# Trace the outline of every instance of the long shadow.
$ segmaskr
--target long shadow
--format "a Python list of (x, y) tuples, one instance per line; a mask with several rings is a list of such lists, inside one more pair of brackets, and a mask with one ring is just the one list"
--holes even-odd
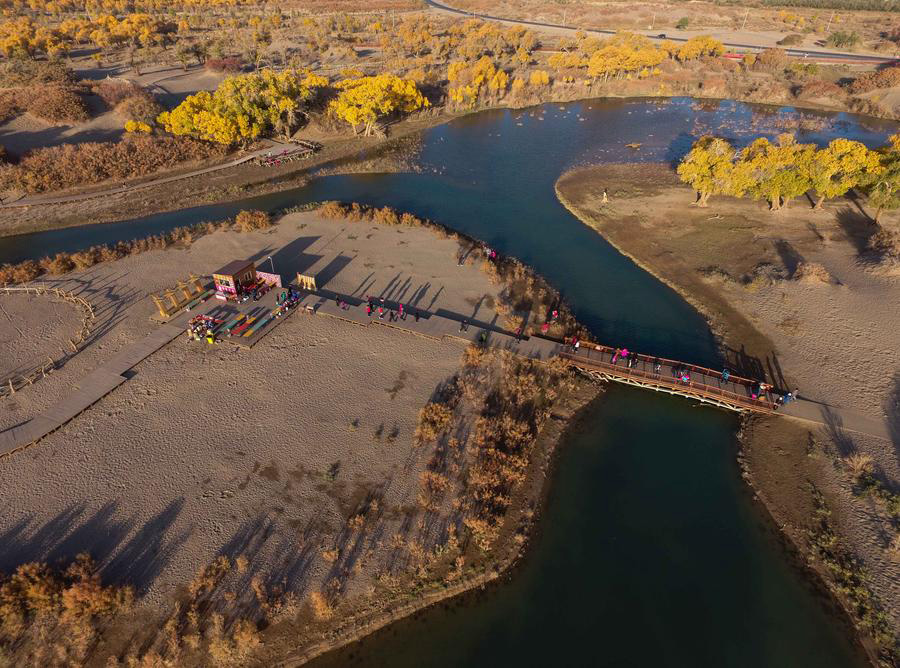
[(351, 263), (354, 258), (340, 254), (334, 258), (324, 267), (316, 273), (315, 277), (317, 286), (321, 287), (326, 285), (332, 280), (345, 268)]
[(881, 231), (881, 227), (867, 216), (848, 207), (843, 207), (836, 212), (836, 221), (848, 240), (854, 246), (858, 259), (871, 263), (880, 263), (884, 258), (884, 252), (871, 243), (873, 238)]
[(893, 445), (896, 459), (900, 464), (900, 371), (896, 371), (893, 376), (891, 389), (885, 402), (885, 411), (889, 434)]
[(169, 504), (128, 539), (134, 525), (132, 520), (115, 519), (118, 505), (115, 501), (107, 502), (86, 519), (82, 519), (86, 509), (83, 503), (71, 504), (28, 535), (31, 520), (25, 518), (0, 534), (0, 572), (11, 572), (21, 564), (35, 561), (66, 562), (83, 552), (91, 555), (100, 566), (100, 572), (106, 581), (132, 584), (139, 593), (144, 593), (165, 567), (190, 534), (186, 529), (171, 537), (166, 536), (184, 504), (184, 498), (179, 498)]
[(174, 523), (184, 505), (184, 497), (172, 501), (161, 511), (153, 517), (136, 533), (131, 537), (126, 545), (119, 550), (114, 558), (102, 567), (102, 574), (115, 581), (123, 581), (133, 585), (138, 593), (144, 593), (191, 534), (191, 529), (183, 530), (168, 539), (166, 535)]
[(303, 252), (322, 237), (316, 236), (306, 236), (296, 238), (271, 255), (275, 268), (275, 272), (287, 277), (292, 277), (297, 273), (303, 273), (323, 256), (319, 255), (307, 254)]
[(829, 437), (835, 444), (841, 457), (845, 457), (856, 452), (856, 446), (852, 439), (843, 428), (843, 419), (829, 406), (823, 405), (821, 409), (821, 413), (826, 432)]
[(803, 258), (790, 243), (782, 239), (775, 240), (775, 248), (780, 258), (782, 263), (786, 270), (789, 278), (793, 278), (797, 269), (803, 260)]

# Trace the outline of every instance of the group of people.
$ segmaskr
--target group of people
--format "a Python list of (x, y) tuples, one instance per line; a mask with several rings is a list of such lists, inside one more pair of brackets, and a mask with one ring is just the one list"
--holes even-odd
[[(370, 317), (377, 312), (378, 318), (383, 320), (387, 314), (388, 321), (406, 320), (409, 309), (404, 307), (403, 303), (399, 303), (396, 310), (391, 307), (386, 306), (385, 299), (371, 297), (366, 295), (366, 314)], [(416, 322), (419, 320), (419, 312), (417, 308), (413, 308), (413, 314)], [(344, 301), (342, 306), (341, 299), (336, 300), (340, 308), (350, 308)]]

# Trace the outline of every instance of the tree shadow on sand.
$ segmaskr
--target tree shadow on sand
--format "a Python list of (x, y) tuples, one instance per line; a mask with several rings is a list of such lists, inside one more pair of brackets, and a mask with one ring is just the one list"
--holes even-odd
[(896, 459), (900, 464), (900, 371), (895, 371), (893, 377), (890, 391), (884, 405), (889, 434), (893, 445)]
[(114, 501), (107, 502), (87, 518), (85, 504), (72, 504), (38, 527), (31, 528), (32, 519), (24, 518), (10, 528), (0, 532), (0, 571), (9, 573), (22, 564), (35, 561), (50, 562), (68, 562), (80, 553), (89, 553), (100, 566), (100, 572), (105, 581), (132, 585), (138, 594), (145, 593), (190, 535), (189, 529), (168, 535), (184, 504), (183, 497), (174, 500), (135, 531), (136, 524), (133, 520), (117, 519), (118, 504)]

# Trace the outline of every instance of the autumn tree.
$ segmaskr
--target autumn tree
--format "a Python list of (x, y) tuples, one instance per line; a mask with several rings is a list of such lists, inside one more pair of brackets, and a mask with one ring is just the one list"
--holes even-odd
[(460, 108), (467, 109), (474, 108), (482, 96), (491, 101), (499, 100), (506, 92), (509, 82), (508, 74), (502, 69), (497, 68), (489, 57), (485, 56), (472, 64), (460, 61), (450, 63), (448, 67), (448, 77), (449, 83), (448, 96), (452, 104)]
[(810, 155), (807, 168), (810, 184), (818, 195), (814, 208), (821, 208), (824, 200), (841, 196), (860, 182), (874, 176), (881, 171), (881, 161), (878, 153), (870, 150), (860, 142), (841, 138), (830, 141), (828, 146)]
[(725, 50), (723, 43), (709, 36), (697, 36), (688, 40), (676, 49), (673, 49), (672, 55), (680, 61), (694, 60), (704, 56), (718, 56), (723, 54)]
[(877, 208), (873, 219), (875, 223), (879, 222), (882, 211), (900, 208), (900, 135), (895, 134), (890, 137), (888, 145), (878, 150), (879, 163), (879, 169), (875, 172), (864, 178), (860, 184), (868, 196), (870, 202)]
[(422, 95), (413, 79), (404, 79), (392, 74), (380, 74), (382, 75), (345, 79), (334, 85), (341, 92), (329, 105), (329, 113), (349, 123), (357, 133), (359, 125), (364, 126), (364, 134), (370, 136), (378, 119), (395, 112), (408, 113), (430, 106), (429, 101)]
[(707, 135), (697, 140), (690, 151), (677, 167), (677, 174), (682, 181), (689, 184), (697, 193), (696, 204), (701, 207), (707, 206), (707, 199), (714, 194), (740, 194), (734, 191), (734, 163), (735, 149), (724, 139)]
[(328, 84), (327, 78), (302, 70), (290, 69), (278, 72), (265, 69), (255, 73), (226, 78), (214, 92), (202, 91), (190, 96), (170, 112), (164, 112), (158, 116), (158, 122), (169, 132), (176, 135), (186, 135), (227, 145), (250, 142), (271, 131), (275, 131), (288, 138), (293, 134), (302, 118), (307, 115), (306, 105), (319, 89)]
[(769, 202), (771, 211), (778, 211), (793, 198), (808, 191), (811, 186), (808, 170), (804, 168), (812, 158), (816, 148), (810, 144), (798, 144), (790, 133), (785, 133), (778, 136), (776, 143), (772, 143), (766, 138), (757, 139), (741, 152), (737, 170), (739, 174), (745, 174), (749, 182), (749, 191), (755, 199), (764, 198)]

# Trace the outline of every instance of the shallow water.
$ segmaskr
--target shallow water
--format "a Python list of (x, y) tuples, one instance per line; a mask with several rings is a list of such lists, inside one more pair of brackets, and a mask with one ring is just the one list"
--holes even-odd
[[(860, 666), (866, 664), (847, 633), (796, 570), (752, 503), (734, 462), (736, 419), (730, 414), (665, 396), (615, 386), (588, 416), (583, 430), (563, 445), (541, 529), (524, 565), (504, 585), (436, 608), (320, 660), (322, 665), (417, 665), (814, 666)], [(420, 157), (422, 174), (327, 176), (303, 189), (117, 223), (0, 239), (0, 261), (11, 261), (161, 232), (174, 226), (226, 217), (246, 208), (274, 209), (317, 200), (334, 199), (392, 206), (446, 223), (530, 264), (565, 295), (579, 319), (605, 343), (715, 367), (719, 362), (714, 341), (704, 319), (676, 294), (621, 255), (558, 204), (553, 183), (568, 167), (602, 161), (676, 160), (699, 134), (712, 130), (743, 143), (760, 134), (776, 135), (785, 117), (775, 110), (680, 99), (671, 101), (595, 101), (478, 114), (426, 131)], [(877, 145), (897, 126), (881, 122), (867, 128), (848, 115), (813, 114), (815, 130), (797, 133), (801, 141), (825, 142), (838, 135)], [(629, 142), (642, 142), (638, 152), (623, 147)]]

